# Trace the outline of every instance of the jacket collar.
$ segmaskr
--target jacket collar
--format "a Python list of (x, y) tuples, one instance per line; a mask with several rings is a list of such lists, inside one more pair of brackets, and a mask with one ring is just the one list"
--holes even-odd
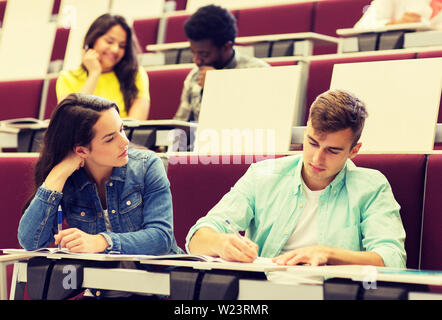
[[(81, 191), (86, 187), (89, 185), (94, 185), (95, 183), (94, 181), (90, 180), (90, 179), (86, 172), (84, 168), (80, 168), (80, 169), (74, 172), (71, 176), (71, 180), (74, 186), (77, 190)], [(114, 167), (110, 178), (109, 181), (119, 181), (124, 182), (126, 176), (127, 164), (121, 167)]]

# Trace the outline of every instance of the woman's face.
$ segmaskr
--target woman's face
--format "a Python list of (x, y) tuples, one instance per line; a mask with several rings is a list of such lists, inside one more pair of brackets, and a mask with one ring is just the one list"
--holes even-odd
[(127, 44), (127, 35), (124, 29), (119, 25), (115, 25), (109, 29), (106, 33), (99, 37), (95, 42), (93, 48), (99, 55), (99, 61), (102, 68), (102, 72), (108, 72), (112, 71), (115, 65), (119, 63), (124, 56)]
[(123, 123), (116, 109), (112, 108), (101, 112), (101, 115), (99, 119), (95, 124), (93, 128), (95, 134), (88, 149), (88, 155), (86, 159), (86, 166), (91, 169), (95, 168), (114, 167), (124, 166), (128, 161), (128, 146), (129, 142), (123, 129)]

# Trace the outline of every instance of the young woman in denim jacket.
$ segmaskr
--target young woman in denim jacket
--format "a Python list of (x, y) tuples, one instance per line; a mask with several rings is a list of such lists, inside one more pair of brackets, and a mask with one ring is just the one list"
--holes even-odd
[[(54, 242), (71, 251), (88, 253), (111, 252), (126, 254), (148, 254), (152, 255), (182, 253), (174, 238), (171, 194), (163, 163), (152, 151), (128, 148), (129, 142), (123, 129), (123, 123), (119, 115), (117, 106), (108, 100), (94, 96), (81, 94), (71, 94), (58, 105), (53, 115), (44, 138), (44, 145), (35, 169), (35, 180), (36, 192), (26, 208), (19, 224), (18, 237), (21, 245), (29, 251), (48, 246)], [(57, 233), (57, 209), (60, 204), (69, 228)]]

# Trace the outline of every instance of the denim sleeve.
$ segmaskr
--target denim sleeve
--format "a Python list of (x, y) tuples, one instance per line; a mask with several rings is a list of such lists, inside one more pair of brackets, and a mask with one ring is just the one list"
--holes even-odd
[(35, 250), (49, 246), (54, 240), (54, 236), (57, 232), (57, 209), (63, 196), (62, 193), (46, 189), (42, 186), (38, 188), (36, 193), (30, 204), (24, 213), (20, 221), (18, 231), (18, 239), (21, 246), (27, 250)]
[(231, 190), (226, 194), (222, 198), (208, 213), (205, 217), (200, 218), (190, 230), (186, 238), (186, 251), (189, 252), (188, 245), (194, 233), (201, 227), (209, 227), (220, 233), (231, 233), (225, 221), (227, 218), (237, 231), (243, 231), (247, 229), (254, 216), (255, 197), (254, 188), (256, 184), (255, 171), (255, 166), (253, 163), (245, 174), (239, 179)]
[(403, 227), (399, 211), (400, 207), (394, 198), (390, 185), (385, 178), (385, 182), (381, 185), (368, 204), (366, 208), (363, 208), (361, 218), (361, 230), (363, 234), (363, 247), (368, 251), (373, 251), (380, 255), (383, 260), (386, 267), (406, 268), (406, 252), (404, 247), (405, 237), (405, 231)]
[(112, 252), (124, 254), (146, 254), (153, 255), (166, 254), (170, 253), (175, 243), (173, 231), (173, 216), (172, 201), (169, 182), (166, 175), (163, 163), (158, 157), (153, 155), (147, 159), (147, 170), (145, 171), (144, 182), (143, 205), (143, 219), (142, 228), (138, 231), (122, 233), (108, 232), (102, 233), (107, 235), (111, 238), (112, 246), (107, 248), (106, 252)]

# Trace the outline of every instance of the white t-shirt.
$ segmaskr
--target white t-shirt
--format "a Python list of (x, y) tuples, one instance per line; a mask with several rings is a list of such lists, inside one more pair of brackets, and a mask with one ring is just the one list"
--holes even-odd
[(288, 251), (303, 247), (314, 245), (318, 244), (317, 235), (317, 213), (318, 209), (319, 199), (324, 190), (313, 191), (308, 188), (302, 180), (302, 192), (304, 195), (306, 200), (305, 204), (304, 209), (295, 227), (294, 231), (288, 240), (283, 248), (281, 253), (284, 253)]

